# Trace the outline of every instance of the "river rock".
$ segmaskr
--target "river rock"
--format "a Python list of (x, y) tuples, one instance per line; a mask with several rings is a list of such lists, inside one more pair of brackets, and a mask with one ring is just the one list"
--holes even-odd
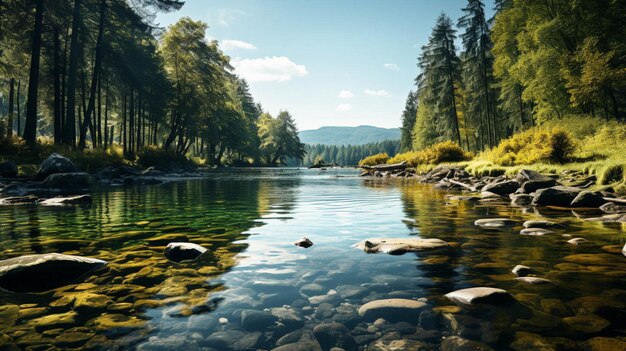
[(558, 186), (548, 188), (540, 189), (536, 191), (532, 204), (535, 205), (550, 206), (569, 207), (572, 202), (578, 195), (582, 190), (574, 187)]
[(493, 349), (487, 345), (479, 342), (465, 339), (458, 336), (451, 336), (444, 339), (441, 344), (441, 351), (493, 351)]
[(594, 334), (600, 332), (610, 326), (610, 322), (603, 318), (597, 315), (593, 314), (587, 315), (579, 315), (571, 317), (567, 317), (563, 318), (563, 321), (570, 330), (575, 333)]
[(577, 238), (573, 238), (567, 241), (568, 244), (575, 245), (579, 245), (583, 243), (587, 242), (587, 239), (578, 237)]
[(618, 205), (617, 203), (613, 202), (606, 202), (606, 203), (599, 207), (601, 211), (611, 214), (622, 213), (626, 213), (626, 206), (624, 205)]
[(334, 347), (340, 347), (347, 351), (357, 351), (357, 345), (349, 331), (343, 324), (337, 323), (323, 323), (315, 326), (313, 333), (323, 349), (328, 350)]
[(54, 206), (77, 205), (87, 205), (92, 203), (92, 197), (86, 193), (85, 195), (81, 195), (65, 197), (56, 197), (42, 200), (38, 204), (45, 206)]
[(564, 227), (560, 224), (547, 220), (528, 220), (523, 223), (524, 228), (538, 228), (549, 229), (551, 228)]
[(45, 178), (43, 184), (47, 187), (53, 189), (67, 190), (74, 191), (87, 190), (91, 187), (92, 183), (91, 178), (88, 173), (82, 172), (73, 172), (71, 173), (56, 173), (52, 174)]
[(531, 170), (527, 169), (523, 169), (518, 172), (518, 173), (515, 178), (517, 180), (521, 183), (526, 181), (537, 180), (541, 181), (545, 181), (553, 179), (553, 178), (547, 175), (542, 174), (536, 171)]
[(27, 255), (0, 261), (0, 288), (13, 292), (23, 293), (28, 292), (39, 292), (46, 291), (66, 285), (75, 281), (89, 272), (104, 266), (108, 263), (102, 260), (84, 257), (67, 255), (56, 253)]
[(607, 202), (604, 198), (601, 192), (594, 192), (585, 190), (580, 192), (572, 201), (570, 204), (570, 207), (586, 207), (595, 208), (601, 206)]
[(172, 242), (167, 245), (165, 249), (164, 254), (168, 259), (175, 262), (179, 262), (189, 260), (195, 260), (207, 251), (207, 249), (197, 244), (185, 242)]
[(259, 332), (244, 332), (236, 330), (227, 330), (225, 331), (220, 331), (213, 333), (206, 338), (205, 342), (207, 346), (217, 350), (256, 350), (261, 340), (262, 334)]
[(533, 271), (530, 267), (523, 265), (518, 265), (513, 268), (512, 273), (519, 277), (524, 277), (532, 273), (533, 273)]
[(548, 179), (542, 180), (530, 180), (523, 183), (520, 188), (523, 193), (529, 194), (534, 192), (540, 189), (548, 188), (554, 186), (558, 185), (557, 184), (556, 180), (549, 178)]
[(626, 256), (626, 243), (622, 249), (622, 253), (625, 257)]
[(292, 243), (292, 244), (299, 247), (306, 248), (311, 247), (313, 244), (313, 242), (309, 239), (306, 237), (304, 237)]
[(536, 285), (553, 284), (550, 280), (542, 278), (525, 276), (526, 277), (519, 277), (515, 278), (515, 280), (528, 284), (532, 285)]
[(263, 331), (267, 328), (275, 324), (278, 319), (277, 317), (271, 314), (256, 310), (246, 310), (241, 313), (241, 317), (242, 329), (249, 331)]
[(13, 178), (17, 177), (18, 173), (18, 168), (15, 162), (11, 161), (0, 162), (0, 176), (6, 178)]
[(3, 198), (0, 199), (0, 205), (31, 205), (36, 203), (40, 200), (38, 196), (32, 195), (28, 195), (24, 196), (15, 196)]
[(416, 252), (437, 249), (445, 248), (449, 247), (448, 243), (440, 239), (430, 238), (432, 239), (410, 238), (374, 238), (370, 239), (364, 240), (354, 246), (368, 253), (376, 253), (381, 252), (394, 255), (398, 255), (410, 252)]
[(516, 221), (506, 218), (487, 218), (485, 219), (481, 219), (474, 221), (474, 225), (487, 228), (498, 228), (507, 226), (511, 226), (516, 224)]
[(554, 233), (554, 231), (548, 229), (540, 228), (525, 228), (520, 231), (521, 236), (522, 235), (533, 236), (541, 236)]
[(367, 351), (393, 351), (398, 350), (425, 351), (430, 350), (425, 343), (419, 341), (407, 339), (397, 332), (391, 332), (386, 334), (379, 339), (373, 342), (368, 346)]
[(297, 342), (285, 344), (271, 350), (273, 351), (322, 351), (322, 347), (315, 337), (312, 331), (306, 330), (301, 333), (300, 339)]
[(445, 295), (445, 297), (458, 304), (465, 305), (490, 304), (498, 305), (508, 303), (514, 300), (512, 296), (505, 290), (496, 288), (486, 287), (475, 287), (473, 288), (467, 288), (451, 292)]
[(369, 302), (361, 306), (358, 310), (358, 314), (366, 320), (373, 321), (379, 318), (383, 318), (389, 321), (403, 320), (417, 323), (420, 311), (427, 305), (424, 302), (406, 299), (383, 299)]
[(622, 350), (626, 350), (626, 341), (615, 338), (603, 337), (595, 337), (584, 342), (585, 350), (588, 351), (605, 351)]
[(520, 186), (519, 182), (515, 180), (503, 180), (505, 181), (500, 181), (487, 184), (482, 188), (482, 192), (483, 191), (491, 192), (502, 196), (508, 195), (515, 192)]
[(61, 155), (57, 153), (53, 153), (47, 158), (42, 162), (38, 169), (36, 176), (37, 179), (42, 180), (52, 174), (61, 173), (72, 173), (77, 171), (77, 168), (73, 162), (68, 158)]
[(511, 205), (522, 206), (530, 205), (532, 201), (533, 198), (534, 197), (528, 194), (510, 194), (511, 201)]

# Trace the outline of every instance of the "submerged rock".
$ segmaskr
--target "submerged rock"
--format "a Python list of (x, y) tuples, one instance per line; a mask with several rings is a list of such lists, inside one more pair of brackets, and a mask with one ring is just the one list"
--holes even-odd
[(563, 318), (563, 321), (570, 330), (575, 333), (594, 334), (600, 332), (610, 326), (610, 322), (603, 318), (597, 315), (593, 314), (587, 315), (579, 315), (571, 317), (567, 317)]
[(315, 337), (312, 331), (306, 330), (302, 332), (300, 337), (297, 342), (290, 343), (284, 344), (276, 348), (272, 349), (272, 351), (302, 351), (306, 350), (315, 351), (322, 351), (322, 347)]
[(474, 225), (487, 228), (498, 228), (508, 226), (512, 226), (516, 224), (516, 221), (506, 218), (487, 218), (485, 219), (481, 219), (474, 221)]
[(497, 305), (511, 302), (515, 299), (505, 290), (496, 288), (484, 287), (476, 287), (472, 288), (468, 288), (450, 292), (444, 296), (456, 303), (464, 305), (489, 304)]
[(77, 168), (73, 162), (68, 158), (61, 155), (57, 153), (53, 153), (42, 162), (38, 169), (36, 176), (37, 179), (42, 180), (52, 174), (61, 173), (69, 173), (76, 172)]
[(524, 228), (538, 228), (547, 229), (551, 228), (564, 227), (560, 224), (547, 220), (528, 220), (523, 223)]
[(546, 229), (540, 228), (525, 228), (520, 231), (521, 236), (522, 235), (535, 236), (541, 236), (554, 233), (554, 231)]
[(441, 351), (493, 351), (493, 349), (487, 345), (479, 342), (465, 339), (458, 336), (452, 336), (444, 339), (441, 344)]
[(165, 249), (164, 254), (168, 259), (175, 262), (179, 262), (189, 260), (194, 260), (196, 259), (207, 251), (207, 249), (197, 244), (184, 242), (172, 242), (167, 245)]
[(440, 239), (430, 238), (432, 239), (410, 238), (372, 238), (359, 242), (354, 246), (368, 253), (376, 253), (381, 252), (396, 255), (400, 255), (409, 252), (416, 252), (450, 247), (448, 243)]
[(527, 276), (523, 277), (519, 277), (514, 279), (516, 280), (527, 284), (534, 285), (553, 284), (550, 280), (542, 278), (536, 277), (530, 277)]
[(103, 266), (108, 263), (102, 260), (91, 258), (53, 253), (43, 254), (28, 255), (0, 261), (0, 288), (12, 292), (21, 293), (46, 291), (72, 283), (87, 273)]
[(512, 194), (510, 195), (511, 201), (511, 205), (522, 206), (530, 205), (532, 201), (533, 197), (531, 195), (527, 194)]
[(334, 347), (338, 347), (348, 351), (357, 351), (357, 345), (350, 332), (343, 324), (332, 322), (334, 323), (325, 323), (315, 326), (313, 333), (323, 349), (328, 350)]
[(419, 317), (419, 312), (427, 305), (424, 302), (406, 299), (384, 299), (382, 300), (377, 300), (366, 303), (358, 309), (358, 314), (365, 319), (373, 321), (379, 318), (383, 318), (388, 321), (403, 320), (417, 322)]
[(403, 336), (397, 332), (391, 332), (386, 334), (379, 339), (374, 341), (368, 346), (367, 351), (385, 351), (400, 350), (423, 351), (431, 350), (424, 342), (415, 340), (411, 340)]
[(311, 247), (313, 244), (313, 242), (309, 239), (306, 237), (304, 237), (292, 243), (292, 244), (299, 247), (306, 248)]

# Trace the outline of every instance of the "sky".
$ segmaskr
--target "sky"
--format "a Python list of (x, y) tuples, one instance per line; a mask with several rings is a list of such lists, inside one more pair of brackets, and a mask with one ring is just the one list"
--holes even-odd
[[(418, 73), (417, 60), (421, 48), (427, 41), (437, 17), (444, 12), (455, 21), (461, 16), (466, 0), (215, 0), (188, 0), (180, 11), (159, 14), (154, 22), (166, 28), (183, 16), (208, 23), (207, 39), (219, 41), (221, 49), (230, 57), (236, 73), (248, 81), (253, 97), (262, 104), (264, 110), (274, 115), (283, 110), (290, 111), (300, 130), (314, 129), (324, 126), (347, 126), (370, 125), (387, 128), (399, 128), (407, 94), (410, 90), (415, 89), (414, 80)], [(485, 0), (487, 15), (492, 16), (493, 0)]]

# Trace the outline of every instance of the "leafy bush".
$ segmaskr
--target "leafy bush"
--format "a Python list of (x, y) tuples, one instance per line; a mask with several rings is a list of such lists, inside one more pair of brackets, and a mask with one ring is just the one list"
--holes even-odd
[(574, 153), (575, 145), (569, 133), (561, 129), (553, 129), (533, 128), (524, 132), (518, 133), (507, 139), (501, 141), (500, 144), (491, 150), (485, 152), (483, 156), (488, 160), (496, 164), (507, 166), (520, 165), (526, 165), (541, 162), (563, 163)]
[(164, 171), (192, 170), (196, 168), (196, 164), (183, 155), (179, 155), (169, 150), (164, 150), (154, 146), (150, 146), (139, 152), (137, 163), (144, 167), (153, 167), (159, 170)]
[(387, 153), (380, 153), (378, 154), (372, 155), (365, 158), (360, 161), (359, 162), (359, 166), (373, 166), (377, 165), (384, 164), (388, 161), (389, 157)]
[(615, 163), (613, 164), (608, 164), (602, 169), (598, 172), (598, 184), (605, 185), (621, 181), (626, 178), (626, 174), (624, 172), (624, 164)]
[(405, 161), (414, 167), (425, 164), (438, 164), (446, 162), (457, 162), (466, 161), (472, 158), (471, 153), (466, 152), (457, 144), (451, 141), (445, 141), (433, 145), (425, 149), (418, 151), (412, 151), (399, 154), (389, 160), (388, 163), (399, 163)]

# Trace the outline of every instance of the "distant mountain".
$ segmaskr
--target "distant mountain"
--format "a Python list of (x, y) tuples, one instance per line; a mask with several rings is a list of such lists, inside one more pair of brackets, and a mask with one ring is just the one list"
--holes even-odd
[(359, 145), (389, 140), (399, 140), (401, 133), (399, 128), (382, 128), (363, 125), (355, 127), (343, 127), (327, 126), (317, 129), (300, 131), (299, 135), (302, 142), (308, 144), (341, 145)]

